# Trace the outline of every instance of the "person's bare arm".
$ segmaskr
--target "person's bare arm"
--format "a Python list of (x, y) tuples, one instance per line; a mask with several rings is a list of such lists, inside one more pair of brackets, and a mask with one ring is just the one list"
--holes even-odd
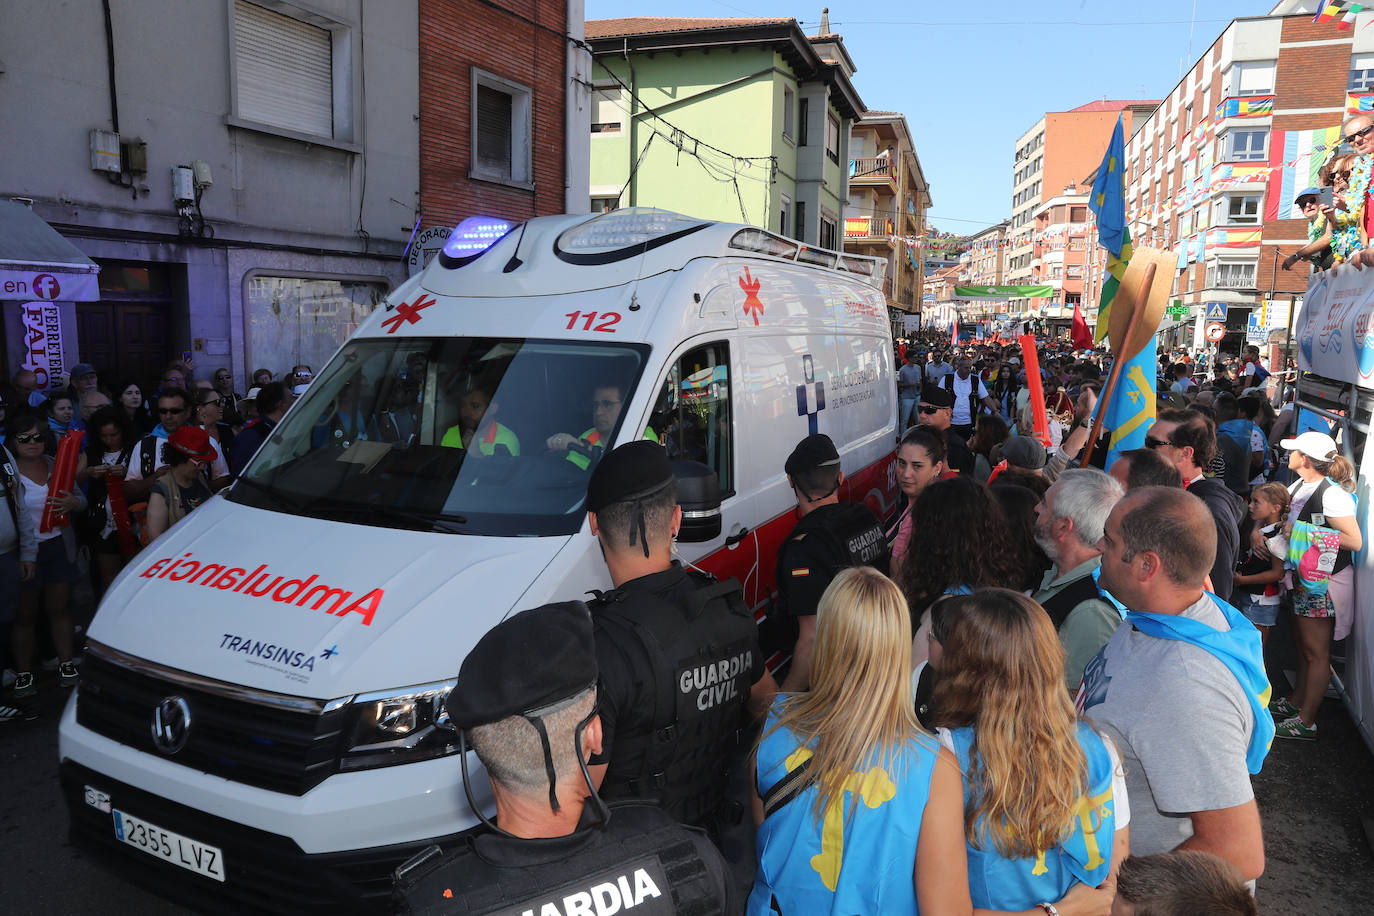
[(765, 670), (763, 676), (752, 686), (747, 706), (748, 712), (752, 720), (757, 721), (763, 720), (779, 690), (778, 686), (771, 673)]
[(1265, 860), (1260, 817), (1255, 800), (1228, 808), (1190, 813), (1194, 833), (1176, 849), (1194, 849), (1214, 854), (1235, 865), (1246, 880), (1256, 879), (1264, 872)]
[(1335, 518), (1328, 516), (1326, 520), (1328, 526), (1340, 532), (1340, 538), (1339, 547), (1356, 553), (1363, 548), (1362, 535), (1354, 516)]
[(969, 892), (966, 842), (964, 832), (963, 782), (954, 755), (944, 748), (940, 748), (931, 782), (929, 796), (921, 820), (913, 878), (915, 885), (918, 908), (923, 912), (942, 914), (969, 914), (973, 912)]
[(147, 520), (147, 526), (150, 539), (154, 539), (166, 531), (168, 527), (169, 507), (166, 499), (159, 493), (153, 493), (148, 497)]
[(798, 616), (799, 631), (793, 654), (790, 670), (781, 687), (783, 692), (799, 692), (808, 690), (811, 658), (815, 639), (816, 621), (815, 615)]

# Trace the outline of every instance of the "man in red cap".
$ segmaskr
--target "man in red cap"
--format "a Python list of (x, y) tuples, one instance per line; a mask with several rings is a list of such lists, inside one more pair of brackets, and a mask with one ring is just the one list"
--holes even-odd
[(200, 427), (185, 425), (177, 429), (169, 439), (164, 454), (167, 472), (156, 479), (152, 485), (148, 500), (147, 526), (150, 537), (157, 537), (213, 495), (201, 469), (219, 457), (207, 431)]

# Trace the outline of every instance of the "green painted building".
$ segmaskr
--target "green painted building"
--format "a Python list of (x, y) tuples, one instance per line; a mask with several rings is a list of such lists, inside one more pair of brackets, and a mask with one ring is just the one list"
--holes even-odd
[(828, 249), (842, 248), (849, 170), (850, 128), (864, 107), (850, 80), (855, 68), (838, 34), (805, 35), (794, 19), (714, 19), (638, 17), (587, 21), (585, 35), (594, 53), (590, 193), (593, 212), (628, 206), (653, 206), (704, 218), (759, 225)]

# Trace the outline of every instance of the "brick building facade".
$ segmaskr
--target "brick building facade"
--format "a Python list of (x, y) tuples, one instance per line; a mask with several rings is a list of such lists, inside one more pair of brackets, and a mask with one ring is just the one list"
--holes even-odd
[(532, 216), (587, 211), (586, 155), (590, 92), (581, 87), (586, 81), (589, 58), (563, 36), (582, 37), (583, 21), (568, 21), (570, 5), (562, 0), (508, 0), (501, 7), (472, 0), (443, 0), (419, 5), (419, 111), (420, 199), (423, 226), (451, 226), (471, 215), (487, 215), (522, 221)]
[[(1221, 349), (1234, 353), (1244, 344), (1249, 316), (1266, 300), (1280, 300), (1285, 307), (1268, 311), (1269, 324), (1287, 315), (1286, 305), (1306, 289), (1307, 269), (1281, 270), (1282, 259), (1306, 243), (1306, 222), (1291, 204), (1298, 191), (1316, 183), (1315, 172), (1339, 142), (1340, 125), (1374, 82), (1374, 34), (1364, 27), (1373, 17), (1363, 13), (1354, 30), (1339, 30), (1331, 23), (1314, 24), (1310, 13), (1233, 20), (1126, 143), (1126, 205), (1128, 225), (1137, 244), (1170, 250), (1179, 258), (1172, 296), (1191, 308), (1186, 318), (1165, 320), (1163, 344), (1202, 347), (1207, 314), (1224, 315), (1227, 332)], [(1105, 264), (1095, 238), (1086, 301), (1096, 305)]]

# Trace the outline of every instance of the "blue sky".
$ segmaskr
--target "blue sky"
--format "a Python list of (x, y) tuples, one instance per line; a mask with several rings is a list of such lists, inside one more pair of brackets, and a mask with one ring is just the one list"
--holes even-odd
[[(812, 0), (813, 6), (751, 0), (697, 0), (688, 12), (678, 5), (632, 0), (586, 0), (587, 19), (640, 15), (749, 16), (795, 16), (809, 35), (816, 31), (823, 5), (828, 1), (832, 30), (841, 34), (857, 68), (854, 83), (867, 108), (905, 113), (935, 202), (930, 221), (937, 229), (969, 234), (1010, 215), (1013, 142), (1047, 111), (1063, 111), (1096, 99), (1161, 99), (1234, 17), (1267, 15), (1273, 4), (1264, 0), (1164, 0), (1127, 4), (1088, 0), (1045, 0), (956, 4), (921, 2), (856, 3), (849, 0)], [(742, 155), (756, 155), (759, 151), (730, 149)]]

